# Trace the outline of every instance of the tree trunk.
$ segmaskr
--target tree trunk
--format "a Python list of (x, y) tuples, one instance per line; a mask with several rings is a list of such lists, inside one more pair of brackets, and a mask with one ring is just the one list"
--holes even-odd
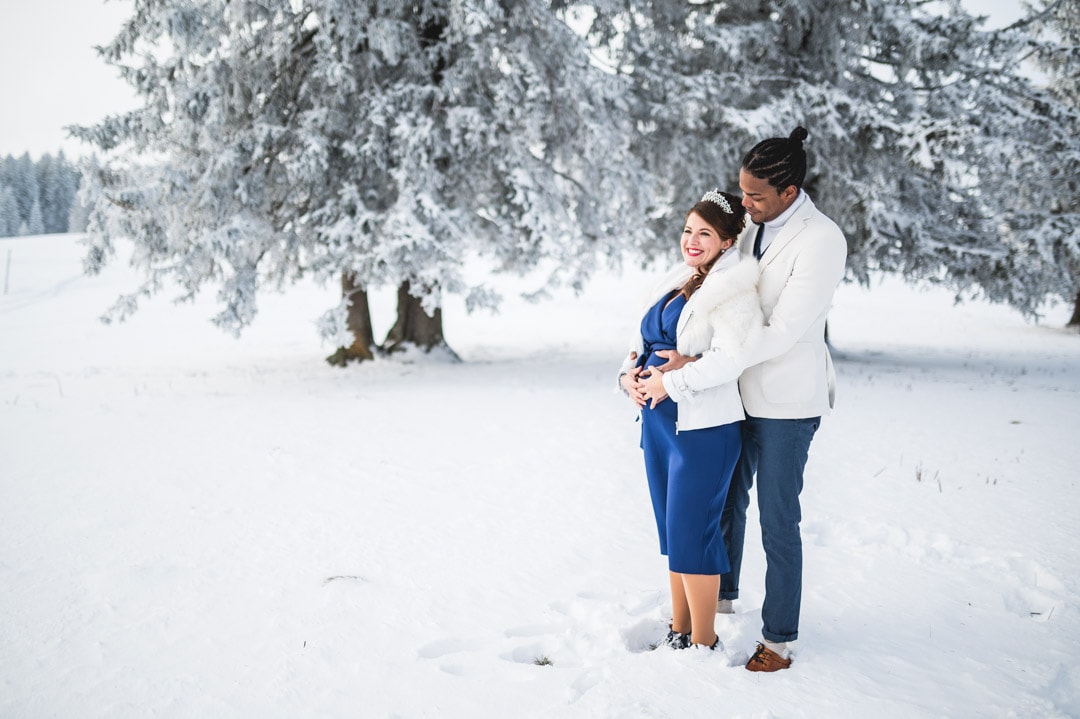
[(432, 349), (439, 348), (446, 352), (449, 358), (455, 361), (460, 360), (446, 343), (443, 334), (441, 308), (436, 308), (433, 315), (428, 315), (424, 310), (421, 299), (411, 295), (409, 282), (405, 281), (398, 287), (397, 304), (397, 319), (387, 336), (383, 345), (387, 352), (403, 351), (410, 344), (430, 353)]
[(362, 287), (356, 285), (354, 275), (343, 273), (341, 282), (343, 297), (349, 298), (347, 326), (354, 339), (350, 347), (339, 347), (337, 351), (326, 359), (331, 365), (344, 367), (351, 361), (373, 360), (376, 347), (374, 340), (367, 293)]
[(1074, 310), (1071, 318), (1067, 324), (1069, 326), (1080, 326), (1080, 291), (1078, 291), (1074, 305)]

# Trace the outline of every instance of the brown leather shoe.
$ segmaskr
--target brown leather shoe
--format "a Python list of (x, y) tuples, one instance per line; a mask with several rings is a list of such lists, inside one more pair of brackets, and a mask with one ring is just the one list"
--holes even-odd
[(791, 658), (784, 658), (761, 643), (758, 642), (757, 649), (746, 665), (746, 670), (757, 672), (774, 672), (783, 669), (789, 668), (791, 664)]

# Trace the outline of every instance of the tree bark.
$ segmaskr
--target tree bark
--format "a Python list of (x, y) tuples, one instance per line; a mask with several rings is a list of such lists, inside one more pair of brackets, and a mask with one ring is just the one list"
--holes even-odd
[(397, 319), (384, 341), (384, 348), (388, 353), (403, 350), (409, 345), (413, 345), (427, 352), (440, 347), (455, 361), (459, 359), (446, 343), (443, 334), (441, 308), (436, 308), (433, 315), (428, 315), (424, 310), (421, 299), (411, 295), (409, 282), (405, 281), (399, 286), (397, 296)]
[(1078, 291), (1074, 305), (1074, 310), (1071, 318), (1067, 324), (1069, 326), (1080, 326), (1080, 291)]
[(355, 276), (344, 272), (341, 280), (343, 297), (349, 298), (347, 326), (354, 339), (350, 347), (339, 347), (335, 353), (325, 359), (332, 365), (344, 367), (351, 361), (362, 361), (374, 359), (374, 351), (378, 349), (374, 342), (367, 291), (355, 283)]

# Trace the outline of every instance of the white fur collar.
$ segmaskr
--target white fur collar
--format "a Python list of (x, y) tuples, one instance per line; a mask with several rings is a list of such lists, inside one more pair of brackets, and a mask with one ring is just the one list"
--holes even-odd
[[(647, 306), (651, 306), (660, 298), (665, 296), (673, 290), (682, 287), (693, 274), (693, 268), (681, 263), (669, 271), (654, 287), (647, 298)], [(711, 269), (702, 286), (691, 298), (692, 302), (707, 287), (725, 286), (726, 281), (717, 282), (718, 276), (726, 271), (740, 264), (740, 257), (738, 252), (733, 249), (729, 249), (720, 257)], [(756, 270), (756, 259), (753, 263)]]
[(756, 291), (759, 274), (759, 267), (756, 260), (741, 258), (737, 251), (727, 251), (712, 269), (700, 288), (691, 297), (688, 303), (710, 308), (722, 303), (731, 297), (745, 293), (749, 290)]

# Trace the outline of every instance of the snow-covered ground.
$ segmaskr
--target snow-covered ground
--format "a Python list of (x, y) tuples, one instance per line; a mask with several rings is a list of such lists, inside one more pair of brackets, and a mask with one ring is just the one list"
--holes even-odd
[[(947, 292), (914, 290), (890, 279), (873, 288), (841, 287), (830, 322), (840, 378), (838, 404), (813, 443), (804, 497), (805, 591), (798, 656), (791, 671), (759, 676), (740, 668), (758, 637), (764, 564), (753, 519), (737, 615), (716, 618), (724, 653), (646, 649), (664, 633), (669, 605), (629, 402), (613, 390), (613, 378), (645, 279), (642, 271), (598, 278), (580, 298), (566, 293), (534, 306), (509, 298), (500, 314), (468, 316), (454, 299), (445, 310), (448, 340), (466, 363), (378, 362), (342, 370), (326, 366), (312, 321), (335, 302), (334, 291), (306, 284), (263, 300), (256, 324), (238, 341), (212, 327), (213, 294), (186, 306), (157, 297), (125, 325), (103, 326), (95, 318), (136, 279), (121, 261), (96, 278), (83, 277), (77, 237), (61, 236), (0, 241), (0, 268), (10, 260), (7, 295), (0, 297), (0, 717), (1080, 717), (1080, 558), (1076, 514), (1080, 507), (1080, 336), (1060, 328), (1069, 312), (1060, 306), (1034, 326), (1004, 307), (954, 304)], [(378, 331), (389, 326), (392, 297), (373, 296)]]

